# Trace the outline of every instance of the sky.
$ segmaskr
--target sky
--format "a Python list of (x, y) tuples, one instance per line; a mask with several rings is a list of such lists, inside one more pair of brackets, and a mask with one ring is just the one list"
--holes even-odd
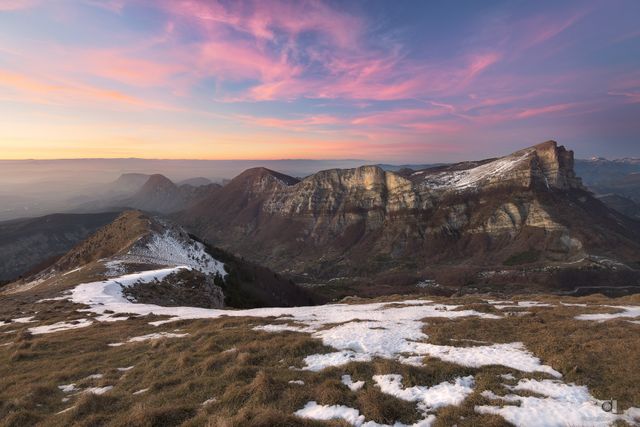
[(353, 1), (73, 0), (0, 0), (0, 159), (118, 157), (185, 159), (361, 159), (391, 163), (428, 163), (492, 157), (552, 139), (574, 150), (578, 157), (602, 156), (612, 158), (640, 155), (640, 0), (574, 1), (461, 1)]

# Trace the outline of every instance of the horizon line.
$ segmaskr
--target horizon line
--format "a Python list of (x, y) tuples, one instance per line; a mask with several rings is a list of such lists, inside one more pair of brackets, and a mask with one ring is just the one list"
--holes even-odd
[(320, 159), (304, 158), (289, 158), (267, 159), (208, 159), (186, 158), (157, 158), (135, 157), (80, 157), (76, 158), (22, 158), (18, 159), (4, 158), (0, 158), (0, 162), (11, 161), (58, 161), (81, 160), (139, 160), (162, 161), (243, 161), (314, 161), (362, 161), (366, 162), (370, 160), (353, 158), (339, 158), (335, 159), (327, 158)]

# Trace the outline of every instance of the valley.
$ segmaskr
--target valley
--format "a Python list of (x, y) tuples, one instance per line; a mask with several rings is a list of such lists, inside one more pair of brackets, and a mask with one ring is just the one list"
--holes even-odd
[[(319, 172), (302, 180), (266, 169), (249, 169), (223, 186), (198, 180), (202, 199), (192, 204), (181, 197), (176, 185), (162, 176), (129, 175), (116, 181), (132, 195), (116, 212), (78, 214), (8, 223), (4, 248), (18, 260), (28, 243), (19, 243), (20, 230), (67, 237), (63, 243), (41, 248), (56, 257), (26, 260), (20, 278), (0, 287), (0, 421), (7, 426), (37, 425), (334, 426), (502, 426), (633, 425), (640, 423), (640, 385), (635, 367), (640, 365), (639, 237), (640, 223), (606, 206), (588, 191), (574, 171), (572, 153), (549, 141), (501, 158), (393, 172), (373, 166)], [(613, 400), (616, 411), (602, 408)]]

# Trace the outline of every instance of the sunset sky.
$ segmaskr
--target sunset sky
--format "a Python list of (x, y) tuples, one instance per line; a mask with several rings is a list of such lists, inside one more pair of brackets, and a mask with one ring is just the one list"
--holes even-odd
[(117, 0), (0, 0), (0, 159), (41, 158), (116, 157), (220, 159), (351, 158), (400, 163), (447, 161), (496, 156), (552, 138), (575, 150), (578, 157), (601, 156), (611, 157), (640, 156), (640, 1), (329, 1), (325, 2)]

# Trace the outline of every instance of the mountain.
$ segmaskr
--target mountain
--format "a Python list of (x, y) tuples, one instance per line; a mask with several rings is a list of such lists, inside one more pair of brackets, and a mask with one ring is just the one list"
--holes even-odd
[(134, 193), (140, 189), (149, 179), (151, 175), (138, 173), (126, 173), (121, 175), (113, 182), (107, 185), (106, 193), (113, 195), (129, 195)]
[(640, 204), (629, 198), (616, 194), (608, 193), (610, 194), (599, 195), (597, 196), (598, 200), (599, 200), (609, 207), (631, 218), (635, 219), (640, 220)]
[(398, 172), (404, 169), (413, 171), (436, 167), (446, 165), (443, 163), (435, 163), (433, 164), (404, 164), (400, 165), (384, 164), (375, 165), (386, 171)]
[(633, 173), (640, 173), (640, 159), (634, 158), (626, 158), (610, 160), (604, 158), (596, 157), (589, 159), (580, 159), (576, 160), (575, 168), (578, 174), (583, 178), (585, 185), (592, 187), (597, 187), (618, 181)]
[(177, 183), (178, 186), (187, 185), (198, 187), (208, 185), (213, 183), (210, 179), (202, 177), (194, 177), (196, 178), (192, 178), (184, 180), (183, 180)]
[(149, 212), (166, 214), (185, 209), (192, 206), (205, 198), (213, 191), (221, 187), (219, 184), (210, 184), (195, 186), (189, 184), (177, 185), (163, 175), (159, 174), (148, 175), (142, 174), (124, 174), (114, 182), (102, 188), (96, 190), (89, 201), (85, 201), (74, 208), (73, 212), (97, 212), (113, 210), (138, 209)]
[(321, 301), (289, 280), (264, 267), (240, 259), (219, 249), (205, 245), (179, 227), (164, 219), (148, 215), (138, 211), (125, 211), (110, 223), (99, 229), (45, 269), (8, 286), (8, 292), (13, 293), (31, 289), (65, 288), (78, 283), (99, 281), (126, 275), (159, 277), (148, 285), (133, 281), (124, 292), (130, 297), (138, 301), (166, 306), (183, 305), (211, 308), (227, 306), (245, 307), (306, 305)]
[(133, 195), (119, 203), (131, 208), (139, 209), (150, 212), (163, 213), (169, 213), (174, 212), (188, 208), (199, 202), (205, 198), (212, 192), (220, 188), (220, 184), (211, 184), (200, 186), (194, 186), (187, 184), (178, 186), (164, 176), (159, 174), (155, 174), (150, 176), (143, 186)]
[(628, 216), (638, 218), (638, 207), (633, 205), (640, 204), (640, 159), (634, 158), (627, 158), (612, 160), (601, 158), (593, 158), (588, 160), (576, 160), (576, 169), (590, 190), (597, 194), (599, 199), (613, 209)]
[(150, 176), (143, 186), (132, 196), (125, 202), (128, 207), (136, 208), (154, 212), (169, 212), (179, 210), (185, 207), (186, 200), (177, 185), (163, 175), (155, 174)]
[[(344, 276), (404, 282), (418, 278), (435, 277), (447, 283), (478, 283), (506, 266), (523, 265), (535, 271), (549, 267), (595, 268), (610, 259), (628, 269), (636, 269), (640, 247), (640, 224), (609, 209), (590, 194), (575, 174), (572, 153), (552, 140), (500, 158), (466, 162), (415, 171), (404, 169), (397, 173), (374, 166), (322, 171), (300, 180), (263, 168), (250, 169), (241, 174), (202, 202), (180, 214), (178, 219), (188, 228), (211, 243), (265, 264), (274, 269), (321, 281)], [(534, 277), (526, 280), (548, 284), (548, 279)]]
[(118, 213), (109, 212), (97, 214), (55, 214), (34, 218), (18, 219), (0, 222), (0, 267), (0, 281), (12, 280), (26, 274), (35, 269), (43, 268), (46, 263), (56, 259), (99, 228), (112, 221), (117, 217)]

